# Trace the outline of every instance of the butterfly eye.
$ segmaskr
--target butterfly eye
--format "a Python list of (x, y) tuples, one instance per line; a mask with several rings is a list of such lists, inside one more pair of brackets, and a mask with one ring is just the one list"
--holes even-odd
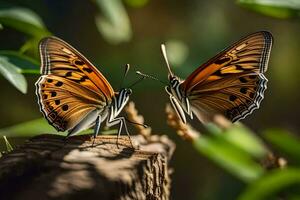
[(170, 81), (171, 86), (174, 87), (177, 85), (178, 79), (177, 81), (176, 77), (172, 77), (172, 79)]
[(128, 96), (132, 94), (132, 90), (130, 88), (129, 90), (128, 88), (127, 93)]
[(174, 77), (169, 77), (169, 80), (171, 84), (174, 82)]

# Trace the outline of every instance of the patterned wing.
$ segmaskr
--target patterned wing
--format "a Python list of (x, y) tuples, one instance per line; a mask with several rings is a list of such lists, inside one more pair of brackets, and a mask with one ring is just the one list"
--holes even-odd
[(263, 74), (267, 69), (268, 62), (272, 44), (272, 35), (268, 32), (262, 31), (250, 35), (242, 39), (220, 53), (206, 63), (202, 65), (197, 69), (180, 85), (181, 89), (190, 101), (193, 111), (201, 121), (207, 121), (212, 114), (220, 113), (223, 114), (233, 122), (244, 118), (255, 109), (257, 109), (264, 96), (267, 80)]
[(111, 102), (112, 97), (114, 93), (113, 89), (103, 75), (84, 57), (72, 47), (65, 42), (55, 37), (49, 37), (44, 39), (40, 42), (41, 68), (42, 75), (36, 83), (36, 91), (41, 111), (50, 124), (54, 126), (59, 131), (63, 131), (72, 129), (75, 126), (91, 112), (95, 110), (104, 111)]
[(46, 75), (51, 74), (65, 78), (73, 81), (79, 83), (85, 87), (89, 88), (96, 91), (101, 94), (107, 97), (112, 97), (114, 94), (114, 92), (108, 81), (105, 78), (87, 59), (74, 48), (62, 40), (58, 38), (54, 37), (47, 37), (42, 40), (39, 47), (41, 58), (42, 65), (41, 66), (41, 74)]

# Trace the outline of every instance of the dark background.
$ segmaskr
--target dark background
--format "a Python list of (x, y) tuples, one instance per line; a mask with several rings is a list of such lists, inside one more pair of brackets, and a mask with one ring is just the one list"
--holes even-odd
[[(268, 17), (245, 9), (241, 7), (233, 1), (229, 0), (220, 1), (216, 0), (207, 1), (191, 0), (184, 1), (158, 0), (147, 1), (143, 6), (134, 6), (125, 3), (125, 7), (131, 23), (132, 37), (128, 42), (113, 44), (104, 39), (95, 26), (94, 16), (101, 11), (90, 1), (69, 0), (61, 1), (29, 1), (13, 0), (8, 2), (17, 6), (30, 8), (41, 17), (49, 31), (68, 42), (82, 53), (104, 74), (117, 92), (122, 78), (124, 64), (130, 63), (132, 67), (129, 75), (125, 81), (125, 87), (138, 78), (133, 71), (137, 70), (154, 75), (162, 80), (167, 80), (167, 69), (160, 51), (160, 43), (167, 43), (174, 47), (172, 51), (184, 57), (178, 62), (171, 63), (174, 72), (183, 79), (201, 64), (235, 41), (248, 34), (262, 30), (270, 31), (274, 37), (274, 43), (266, 76), (269, 80), (265, 98), (260, 108), (242, 122), (257, 132), (272, 127), (281, 127), (296, 132), (299, 128), (299, 118), (300, 108), (299, 104), (300, 66), (300, 36), (299, 19), (291, 19), (285, 20)], [(169, 101), (161, 83), (149, 80), (145, 80), (134, 88), (134, 92), (131, 97), (139, 110), (155, 133), (166, 134), (176, 142), (177, 148), (171, 164), (174, 169), (172, 177), (172, 199), (234, 199), (239, 194), (244, 184), (219, 168), (215, 164), (203, 157), (198, 155), (188, 142), (182, 141), (166, 123), (165, 110), (165, 104)], [(38, 107), (34, 84), (39, 75), (25, 75), (28, 82), (28, 93), (25, 95), (19, 92), (0, 75), (0, 127), (5, 127), (30, 120), (42, 117)], [(0, 33), (0, 49), (18, 50), (28, 37), (10, 28), (4, 28)], [(11, 138), (12, 145), (17, 145), (21, 141)], [(197, 126), (201, 127), (200, 122), (194, 122)]]

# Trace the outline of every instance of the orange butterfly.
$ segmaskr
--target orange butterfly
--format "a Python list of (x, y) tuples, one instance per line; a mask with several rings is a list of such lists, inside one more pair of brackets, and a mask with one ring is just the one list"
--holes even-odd
[[(50, 124), (55, 127), (57, 131), (64, 131), (68, 130), (68, 136), (72, 136), (83, 130), (95, 125), (94, 138), (98, 134), (101, 123), (107, 118), (106, 125), (111, 126), (119, 124), (118, 135), (119, 137), (123, 124), (129, 137), (129, 135), (125, 121), (127, 119), (123, 117), (117, 117), (128, 101), (133, 90), (126, 88), (122, 88), (119, 92), (115, 92), (104, 76), (81, 54), (74, 48), (59, 38), (53, 37), (47, 37), (40, 41), (39, 49), (41, 58), (41, 76), (36, 83), (36, 93), (38, 97), (38, 101), (41, 111)], [(125, 76), (129, 68), (129, 64), (124, 75)]]
[[(209, 122), (215, 114), (222, 114), (233, 122), (237, 121), (244, 118), (258, 108), (264, 96), (264, 92), (266, 89), (267, 80), (264, 74), (266, 72), (270, 54), (273, 39), (271, 33), (265, 31), (261, 31), (250, 35), (242, 39), (218, 54), (207, 62), (196, 69), (186, 80), (182, 81), (176, 76), (172, 72), (169, 65), (166, 54), (165, 46), (162, 44), (162, 50), (168, 69), (169, 86), (166, 87), (166, 91), (169, 95), (171, 103), (182, 122), (186, 123), (186, 119), (185, 112), (192, 118), (194, 113), (201, 122)], [(140, 75), (149, 76), (139, 73)]]

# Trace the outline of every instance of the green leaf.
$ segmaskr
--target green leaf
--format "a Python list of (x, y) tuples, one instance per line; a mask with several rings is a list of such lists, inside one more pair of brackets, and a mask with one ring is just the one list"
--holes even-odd
[(0, 129), (0, 136), (17, 137), (26, 137), (38, 135), (45, 133), (52, 133), (56, 134), (58, 132), (50, 125), (49, 125), (47, 121), (43, 118), (38, 118), (40, 119), (37, 119), (25, 122), (15, 125), (5, 128)]
[(210, 133), (216, 135), (222, 134), (223, 132), (223, 130), (218, 126), (214, 123), (206, 123), (205, 126), (206, 130)]
[(300, 169), (296, 168), (288, 168), (284, 169), (277, 169), (273, 171), (266, 174), (256, 181), (250, 184), (246, 189), (240, 196), (238, 199), (241, 200), (264, 200), (270, 197), (287, 187), (297, 183), (298, 185), (300, 182)]
[(44, 36), (49, 35), (49, 32), (44, 25), (40, 17), (34, 12), (33, 11), (26, 8), (16, 7), (8, 7), (10, 8), (5, 7), (0, 9), (0, 23), (4, 26), (8, 26), (22, 32), (32, 36), (38, 37), (40, 38)]
[(9, 152), (13, 150), (13, 148), (7, 139), (6, 136), (3, 136), (3, 137), (5, 141), (7, 152)]
[(116, 44), (129, 41), (131, 39), (132, 35), (131, 27), (129, 18), (123, 4), (121, 0), (97, 0), (95, 1), (98, 7), (101, 11), (102, 15), (98, 14), (95, 17), (95, 22), (99, 32), (100, 32), (106, 41), (112, 43), (112, 44)]
[(213, 123), (207, 123), (205, 126), (209, 133), (216, 135), (218, 137), (220, 137), (228, 142), (253, 156), (257, 158), (261, 158), (267, 154), (267, 150), (264, 145), (264, 144), (260, 138), (255, 135), (252, 131), (243, 125), (244, 124), (238, 123), (232, 124), (232, 126), (225, 130), (223, 130), (215, 124)]
[(130, 6), (138, 8), (145, 6), (149, 1), (150, 0), (125, 0), (125, 3)]
[(299, 162), (300, 162), (300, 138), (294, 135), (287, 131), (278, 129), (270, 129), (263, 132), (263, 136), (273, 145), (274, 145), (277, 150), (291, 157)]
[(249, 182), (254, 180), (261, 176), (264, 171), (262, 167), (252, 159), (250, 155), (236, 146), (232, 144), (223, 138), (221, 137), (208, 137), (203, 135), (193, 142), (196, 151), (197, 150), (204, 155), (215, 162), (220, 166), (227, 170), (229, 172), (246, 182)]
[(0, 56), (5, 57), (9, 62), (13, 64), (20, 69), (20, 72), (24, 74), (38, 74), (40, 73), (39, 69), (39, 65), (40, 65), (38, 61), (33, 59), (32, 58), (19, 53), (20, 52), (12, 51), (0, 51)]
[(21, 70), (17, 66), (10, 62), (8, 58), (4, 56), (0, 56), (0, 74), (1, 74), (20, 91), (23, 93), (26, 93), (27, 91), (27, 83), (25, 77), (21, 74)]
[(259, 159), (264, 157), (267, 153), (267, 149), (265, 148), (264, 144), (261, 139), (254, 134), (251, 130), (244, 126), (240, 123), (235, 123), (232, 127), (228, 129), (223, 133), (222, 133), (221, 137), (224, 137), (224, 139), (240, 148), (244, 151), (255, 157)]
[(40, 37), (33, 37), (29, 39), (22, 45), (22, 47), (20, 49), (20, 53), (22, 54), (26, 54), (33, 58), (38, 59), (40, 59), (38, 47), (39, 45), (39, 43), (41, 39)]
[(284, 19), (293, 17), (300, 16), (300, 1), (298, 0), (238, 0), (237, 2), (243, 7), (268, 16)]
[[(45, 133), (49, 133), (61, 135), (65, 135), (68, 133), (66, 132), (57, 132), (52, 126), (48, 124), (47, 120), (43, 118), (39, 118), (39, 119), (32, 120), (18, 124), (8, 127), (0, 129), (0, 136), (17, 137), (31, 137), (37, 135), (39, 135)], [(112, 129), (110, 130), (102, 131), (101, 134), (115, 134), (117, 133), (117, 129)], [(83, 131), (79, 134), (92, 134), (94, 130), (89, 129), (87, 130)]]
[(176, 40), (172, 39), (174, 40), (169, 40), (165, 43), (168, 53), (168, 58), (170, 62), (171, 64), (172, 62), (172, 66), (181, 66), (185, 61), (188, 55), (188, 52), (189, 50), (186, 44), (179, 40)]

